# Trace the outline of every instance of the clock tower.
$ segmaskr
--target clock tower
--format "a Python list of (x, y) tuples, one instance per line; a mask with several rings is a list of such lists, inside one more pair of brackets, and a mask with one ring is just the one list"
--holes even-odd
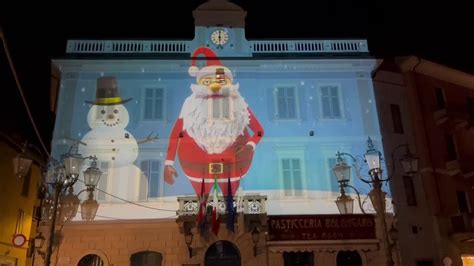
[(203, 46), (208, 47), (215, 51), (219, 57), (228, 57), (251, 56), (250, 47), (248, 42), (245, 37), (245, 21), (246, 11), (237, 5), (226, 0), (211, 0), (196, 8), (193, 13), (195, 24), (195, 37), (193, 41), (194, 48)]

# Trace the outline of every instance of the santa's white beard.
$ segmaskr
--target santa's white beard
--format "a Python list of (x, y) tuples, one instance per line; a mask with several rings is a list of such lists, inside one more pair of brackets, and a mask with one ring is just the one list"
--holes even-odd
[(187, 98), (183, 105), (180, 116), (183, 120), (183, 126), (189, 136), (193, 138), (198, 145), (209, 154), (213, 154), (220, 153), (233, 144), (239, 135), (243, 134), (244, 130), (249, 123), (249, 113), (247, 109), (248, 105), (238, 91), (239, 84), (226, 86), (227, 92), (225, 97), (228, 97), (230, 106), (229, 115), (230, 119), (222, 119), (212, 118), (212, 109), (209, 108), (210, 101), (222, 101), (223, 98), (205, 98), (210, 95), (208, 87), (194, 84), (191, 86), (193, 94)]

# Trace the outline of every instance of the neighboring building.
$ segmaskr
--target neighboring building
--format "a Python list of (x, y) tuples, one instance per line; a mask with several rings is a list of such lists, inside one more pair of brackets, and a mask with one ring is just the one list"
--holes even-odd
[[(371, 74), (378, 62), (369, 56), (366, 40), (246, 40), (244, 27), (246, 12), (236, 5), (225, 1), (214, 0), (203, 4), (194, 11), (195, 37), (190, 41), (120, 40), (69, 40), (65, 58), (52, 60), (61, 73), (52, 154), (57, 158), (75, 143), (79, 143), (79, 151), (83, 156), (96, 155), (103, 173), (94, 197), (101, 203), (95, 221), (84, 223), (78, 216), (75, 221), (61, 226), (60, 247), (56, 246), (53, 258), (60, 265), (143, 265), (144, 261), (157, 265), (223, 265), (223, 259), (230, 265), (317, 265), (343, 265), (349, 259), (357, 265), (382, 265), (386, 262), (379, 221), (372, 215), (357, 214), (341, 217), (334, 201), (339, 194), (339, 188), (332, 171), (337, 151), (363, 155), (366, 150), (367, 138), (371, 137), (379, 150), (383, 150)], [(195, 221), (199, 205), (196, 199), (203, 181), (211, 189), (214, 176), (224, 192), (229, 184), (234, 191), (239, 180), (241, 189), (234, 198), (243, 200), (233, 233), (227, 231), (224, 220), (217, 237), (211, 233), (200, 234)], [(350, 184), (367, 194), (369, 187), (354, 176)], [(184, 238), (194, 234), (189, 257)], [(218, 206), (225, 220), (225, 202)], [(215, 87), (218, 94), (201, 90)], [(79, 181), (74, 191), (84, 188)], [(240, 149), (226, 153), (234, 145)], [(252, 130), (242, 130), (245, 124)], [(391, 210), (389, 198), (386, 207)], [(394, 260), (398, 263), (396, 248)], [(208, 74), (213, 76), (209, 85)], [(255, 250), (253, 240), (258, 240)]]
[[(9, 126), (3, 126), (0, 131), (0, 247), (0, 265), (4, 266), (19, 265), (31, 265), (32, 255), (29, 239), (33, 239), (36, 235), (36, 229), (38, 218), (36, 210), (39, 205), (38, 194), (41, 176), (41, 166), (42, 159), (37, 150), (33, 147), (31, 139), (24, 127), (29, 127), (29, 121), (23, 111), (17, 110), (23, 108), (10, 64), (9, 64), (3, 41), (0, 45), (0, 70), (2, 77), (0, 81), (0, 85), (8, 102), (2, 105), (8, 107), (9, 114), (16, 113), (13, 119), (3, 120), (3, 124), (9, 123)], [(24, 173), (21, 177), (17, 175), (19, 168), (15, 167), (15, 162), (20, 155), (33, 162), (29, 167), (25, 166)], [(1, 108), (2, 115), (8, 114)], [(2, 34), (0, 30), (0, 37), (3, 38)]]
[(413, 266), (424, 265), (452, 265), (472, 265), (474, 250), (472, 244), (474, 233), (471, 207), (473, 203), (474, 147), (474, 76), (416, 57), (412, 56), (389, 61), (385, 61), (376, 72), (374, 82), (385, 151), (390, 151), (400, 143), (407, 143), (416, 148), (416, 153), (420, 158), (419, 173), (412, 177), (395, 175), (391, 182), (391, 187), (394, 198), (398, 224), (401, 261), (403, 265)]

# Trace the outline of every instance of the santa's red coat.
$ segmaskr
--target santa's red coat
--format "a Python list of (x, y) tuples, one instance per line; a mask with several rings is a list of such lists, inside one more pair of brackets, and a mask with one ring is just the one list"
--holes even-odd
[[(245, 128), (242, 135), (239, 135), (234, 143), (228, 147), (221, 153), (213, 154), (209, 154), (199, 146), (196, 142), (183, 128), (183, 118), (179, 118), (175, 123), (170, 136), (166, 160), (168, 164), (174, 162), (177, 151), (181, 166), (185, 174), (189, 177), (202, 179), (204, 177), (207, 183), (215, 178), (224, 179), (244, 176), (249, 170), (254, 152), (253, 149), (244, 150), (252, 152), (235, 152), (247, 145), (254, 146), (260, 141), (263, 136), (263, 128), (254, 114), (248, 107), (249, 117), (249, 121), (248, 128), (250, 128), (253, 134), (251, 136), (247, 128)], [(210, 173), (209, 169), (211, 163), (217, 163), (211, 167), (215, 167), (215, 169), (224, 171), (220, 174)]]

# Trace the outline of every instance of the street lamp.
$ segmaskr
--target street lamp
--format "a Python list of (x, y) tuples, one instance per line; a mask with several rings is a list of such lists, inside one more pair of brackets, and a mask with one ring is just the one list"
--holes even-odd
[(27, 240), (29, 241), (28, 255), (26, 256), (32, 256), (32, 261), (31, 265), (34, 265), (35, 256), (36, 252), (42, 257), (44, 258), (44, 252), (40, 251), (40, 250), (43, 246), (46, 239), (45, 238), (40, 231), (35, 237), (35, 238)]
[[(341, 214), (351, 214), (353, 211), (353, 200), (345, 194), (344, 188), (352, 188), (357, 194), (357, 198), (362, 212), (365, 213), (360, 200), (360, 194), (355, 187), (348, 184), (350, 180), (350, 166), (343, 161), (342, 156), (347, 156), (351, 158), (356, 169), (357, 175), (361, 181), (370, 185), (372, 188), (368, 195), (378, 217), (380, 217), (381, 221), (385, 251), (387, 258), (387, 265), (390, 266), (394, 265), (391, 248), (394, 245), (390, 243), (389, 235), (394, 242), (396, 240), (398, 232), (393, 226), (388, 232), (387, 227), (385, 213), (385, 199), (386, 193), (381, 188), (383, 182), (388, 182), (392, 176), (385, 178), (381, 177), (383, 172), (381, 165), (382, 157), (380, 151), (376, 150), (370, 136), (367, 141), (367, 145), (368, 149), (364, 155), (364, 162), (368, 165), (370, 180), (361, 176), (359, 161), (356, 157), (348, 153), (336, 152), (337, 163), (333, 169), (341, 190), (341, 195), (336, 199), (336, 204)], [(395, 171), (395, 154), (398, 149), (403, 147), (407, 148), (405, 154), (401, 157), (400, 162), (406, 175), (412, 175), (417, 172), (418, 162), (418, 158), (410, 152), (408, 144), (401, 144), (394, 149), (392, 153), (392, 167), (391, 176)]]
[[(72, 146), (67, 154), (63, 155), (63, 162), (52, 166), (47, 170), (46, 179), (46, 184), (51, 186), (54, 190), (54, 196), (45, 200), (44, 205), (44, 214), (51, 218), (51, 222), (49, 231), (48, 244), (45, 254), (45, 265), (49, 266), (51, 262), (52, 249), (58, 206), (60, 204), (61, 213), (60, 217), (62, 221), (70, 221), (76, 216), (80, 202), (78, 195), (84, 191), (89, 191), (89, 198), (81, 204), (81, 213), (83, 219), (89, 221), (94, 219), (98, 208), (98, 203), (93, 198), (93, 192), (100, 178), (101, 172), (97, 167), (97, 159), (95, 156), (83, 157), (77, 152), (77, 143)], [(84, 171), (84, 182), (87, 188), (74, 195), (72, 186), (77, 182), (83, 162), (86, 158), (92, 160), (91, 166)], [(62, 195), (67, 190), (69, 194), (62, 196)]]

